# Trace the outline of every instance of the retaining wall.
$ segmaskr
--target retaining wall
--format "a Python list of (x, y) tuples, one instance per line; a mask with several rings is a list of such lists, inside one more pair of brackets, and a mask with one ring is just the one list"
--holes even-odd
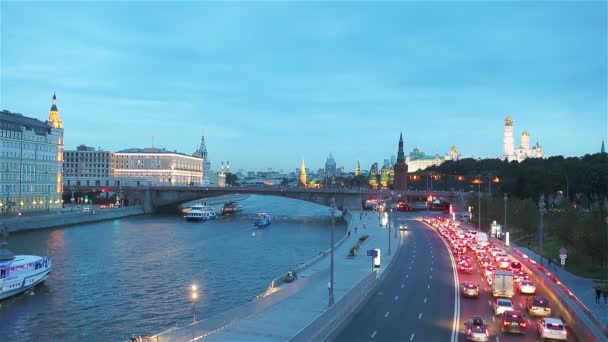
[(8, 228), (9, 232), (14, 232), (52, 228), (71, 225), (87, 223), (106, 220), (115, 219), (128, 216), (143, 214), (145, 210), (140, 206), (135, 206), (131, 207), (115, 208), (99, 210), (92, 210), (89, 212), (78, 211), (70, 212), (58, 212), (55, 214), (51, 214), (35, 216), (0, 220), (0, 225), (6, 224)]

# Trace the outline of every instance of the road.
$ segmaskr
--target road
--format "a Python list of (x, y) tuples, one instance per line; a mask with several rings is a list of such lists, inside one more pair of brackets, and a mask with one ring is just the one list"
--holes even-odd
[(413, 213), (395, 213), (395, 224), (404, 223), (409, 227), (409, 231), (400, 231), (404, 244), (398, 257), (385, 275), (385, 279), (379, 286), (378, 290), (337, 336), (334, 341), (451, 341), (454, 322), (455, 300), (454, 277), (452, 262), (447, 249), (437, 233), (423, 223), (413, 219)]

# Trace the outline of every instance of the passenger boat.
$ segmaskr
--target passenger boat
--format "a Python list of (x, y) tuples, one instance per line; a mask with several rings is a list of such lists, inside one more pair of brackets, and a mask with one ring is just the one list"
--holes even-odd
[(224, 204), (221, 211), (222, 215), (227, 215), (239, 212), (243, 210), (243, 209), (237, 202), (233, 201), (229, 201)]
[(52, 269), (52, 263), (50, 257), (44, 257), (32, 255), (15, 255), (7, 249), (6, 237), (8, 236), (7, 228), (0, 232), (4, 239), (0, 244), (0, 300), (13, 296), (28, 290), (45, 281), (48, 277)]
[(189, 212), (183, 217), (188, 221), (204, 221), (212, 219), (216, 219), (217, 215), (215, 211), (212, 207), (207, 206), (203, 203), (201, 204), (197, 204), (192, 206)]
[(264, 213), (260, 213), (256, 214), (256, 216), (254, 220), (254, 226), (259, 227), (261, 227), (266, 226), (271, 224), (272, 218), (270, 214), (266, 213), (262, 212)]

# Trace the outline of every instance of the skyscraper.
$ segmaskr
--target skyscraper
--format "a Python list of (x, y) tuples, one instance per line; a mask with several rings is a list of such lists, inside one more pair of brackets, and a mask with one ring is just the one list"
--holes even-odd
[(326, 161), (325, 166), (325, 173), (327, 178), (330, 178), (336, 176), (336, 163), (333, 157), (331, 151), (330, 154)]
[(398, 147), (397, 161), (393, 167), (394, 171), (394, 180), (393, 185), (395, 190), (407, 190), (407, 177), (408, 167), (406, 163), (403, 147), (403, 139), (401, 133), (400, 136)]

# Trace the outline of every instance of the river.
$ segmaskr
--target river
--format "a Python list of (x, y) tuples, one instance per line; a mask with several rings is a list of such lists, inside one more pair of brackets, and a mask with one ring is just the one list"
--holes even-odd
[[(0, 302), (0, 334), (2, 341), (126, 341), (131, 334), (149, 335), (174, 326), (189, 324), (192, 319), (192, 305), (189, 294), (190, 284), (196, 284), (200, 289), (196, 308), (198, 320), (220, 313), (250, 301), (267, 288), (270, 280), (284, 273), (290, 268), (308, 260), (329, 246), (331, 227), (328, 208), (311, 203), (269, 196), (252, 196), (240, 202), (245, 210), (236, 215), (202, 223), (185, 222), (180, 215), (141, 216), (54, 229), (18, 233), (9, 237), (9, 248), (16, 254), (51, 255), (55, 267), (48, 280), (33, 291)], [(253, 215), (260, 211), (267, 211), (273, 215), (273, 224), (263, 229), (256, 229), (256, 237), (251, 237)], [(337, 221), (336, 238), (343, 235), (346, 227), (342, 221)]]

